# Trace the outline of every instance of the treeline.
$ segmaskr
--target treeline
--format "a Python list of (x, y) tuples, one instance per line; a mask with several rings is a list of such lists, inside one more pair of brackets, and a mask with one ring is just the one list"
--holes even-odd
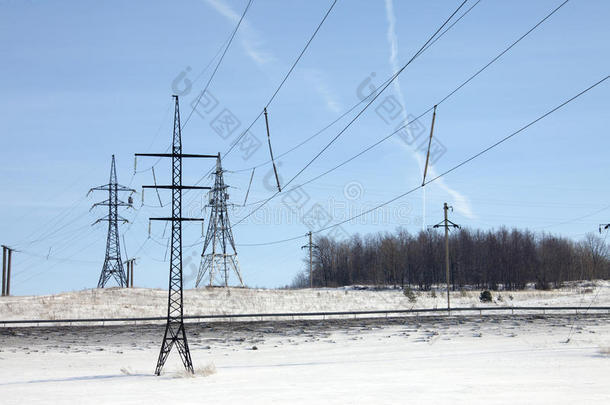
[[(560, 286), (562, 282), (585, 279), (610, 279), (610, 260), (609, 249), (604, 239), (592, 232), (578, 242), (563, 237), (542, 233), (502, 228), (492, 231), (463, 229), (452, 231), (449, 241), (451, 282), (453, 290), (466, 286), (484, 289), (522, 289), (529, 283), (535, 283), (536, 288), (546, 289)], [(412, 235), (402, 228), (395, 233), (361, 236), (357, 235), (346, 241), (336, 241), (327, 237), (316, 237), (313, 258), (313, 287), (334, 287), (357, 284), (411, 286), (427, 291), (434, 285), (445, 284), (445, 246), (444, 233), (431, 230)], [(306, 256), (306, 269), (293, 280), (291, 287), (297, 288), (309, 286), (309, 257)]]

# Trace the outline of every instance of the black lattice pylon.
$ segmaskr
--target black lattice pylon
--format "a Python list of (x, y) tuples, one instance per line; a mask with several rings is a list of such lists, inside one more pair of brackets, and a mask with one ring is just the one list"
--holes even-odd
[(168, 304), (167, 321), (164, 336), (155, 371), (155, 375), (159, 375), (174, 345), (176, 346), (185, 368), (190, 373), (194, 372), (186, 335), (183, 319), (183, 291), (182, 268), (182, 221), (202, 221), (202, 218), (182, 218), (182, 189), (202, 189), (209, 190), (211, 187), (189, 186), (182, 185), (182, 158), (215, 158), (215, 155), (182, 154), (180, 117), (178, 96), (173, 96), (175, 100), (175, 110), (172, 149), (172, 153), (150, 154), (136, 154), (136, 156), (170, 157), (172, 161), (172, 185), (162, 186), (143, 186), (143, 188), (172, 189), (172, 216), (163, 218), (150, 218), (150, 220), (172, 221), (172, 227)]
[(122, 206), (131, 207), (130, 202), (126, 203), (118, 199), (118, 193), (124, 191), (135, 192), (135, 190), (129, 188), (118, 184), (117, 179), (115, 161), (115, 156), (112, 154), (112, 159), (109, 183), (101, 186), (90, 189), (89, 193), (93, 191), (108, 191), (108, 199), (104, 201), (94, 204), (91, 209), (97, 206), (108, 206), (108, 215), (97, 220), (94, 224), (105, 221), (108, 222), (108, 230), (105, 259), (98, 283), (98, 288), (104, 288), (112, 277), (120, 287), (127, 287), (127, 281), (120, 250), (118, 224), (119, 220), (124, 223), (128, 221), (118, 214), (118, 207)]
[[(228, 202), (229, 196), (227, 192), (228, 186), (225, 186), (220, 154), (217, 159), (214, 188), (210, 191), (209, 205), (211, 209), (207, 231), (202, 252), (202, 257), (195, 287), (199, 287), (204, 278), (208, 278), (210, 287), (214, 285), (223, 285), (228, 288), (230, 273), (234, 273), (237, 277), (241, 286), (244, 286), (237, 255), (234, 239), (228, 214)], [(218, 275), (221, 280), (219, 284), (217, 281)]]

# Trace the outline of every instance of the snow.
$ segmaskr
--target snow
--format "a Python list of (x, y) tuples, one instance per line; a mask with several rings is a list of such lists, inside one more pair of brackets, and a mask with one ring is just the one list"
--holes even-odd
[[(185, 315), (212, 315), (257, 313), (384, 310), (420, 308), (446, 308), (446, 296), (444, 292), (419, 292), (415, 303), (411, 302), (398, 290), (315, 289), (285, 290), (228, 288), (185, 290), (184, 297)], [(0, 297), (0, 320), (23, 319), (46, 319), (134, 317), (153, 317), (166, 315), (167, 291), (155, 289), (136, 288), (132, 289), (110, 288), (106, 289), (95, 289), (44, 296)], [(483, 305), (479, 300), (479, 291), (451, 292), (452, 307), (537, 306), (581, 306), (585, 308), (592, 302), (598, 306), (610, 306), (610, 281), (597, 281), (575, 284), (561, 289), (546, 291), (530, 290), (493, 292), (494, 302)]]
[[(482, 316), (428, 316), (388, 318), (241, 322), (190, 323), (186, 325), (196, 376), (187, 375), (174, 349), (160, 377), (153, 375), (164, 327), (163, 323), (99, 326), (0, 327), (0, 404), (42, 403), (68, 404), (143, 403), (171, 403), (258, 404), (279, 403), (302, 404), (400, 403), (469, 404), (542, 403), (565, 404), (589, 402), (610, 403), (610, 392), (606, 381), (610, 371), (610, 313), (573, 314), (521, 314), (513, 317), (505, 313)], [(185, 290), (185, 314), (205, 314), (330, 311), (445, 307), (444, 294), (419, 293), (417, 303), (412, 303), (398, 290), (375, 291), (354, 289), (290, 290), (238, 289)], [(164, 290), (138, 289), (89, 290), (38, 297), (1, 297), (0, 319), (153, 316), (164, 316), (167, 294)], [(484, 306), (569, 306), (610, 305), (610, 282), (599, 281), (594, 284), (578, 283), (560, 290), (546, 291), (493, 292), (495, 301)], [(453, 306), (483, 306), (478, 299), (478, 291), (452, 293)]]
[[(0, 396), (3, 404), (40, 403), (68, 404), (137, 403), (172, 403), (257, 404), (280, 403), (302, 404), (399, 403), (470, 404), (540, 403), (569, 404), (588, 402), (608, 403), (610, 395), (607, 385), (610, 359), (604, 352), (610, 345), (610, 315), (574, 318), (557, 316), (542, 317), (529, 315), (513, 318), (500, 316), (478, 317), (441, 317), (329, 321), (193, 324), (187, 326), (193, 362), (199, 374), (191, 378), (186, 378), (177, 354), (172, 353), (161, 377), (153, 375), (162, 332), (161, 325), (73, 328), (28, 328), (0, 329)], [(575, 328), (568, 344), (566, 339), (575, 320)]]

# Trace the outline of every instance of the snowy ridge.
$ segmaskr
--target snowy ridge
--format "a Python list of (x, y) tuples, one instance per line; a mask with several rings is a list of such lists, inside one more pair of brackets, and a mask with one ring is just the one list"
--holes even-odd
[[(332, 289), (307, 289), (293, 290), (277, 289), (205, 288), (184, 291), (185, 315), (217, 315), (255, 313), (388, 310), (430, 308), (446, 308), (446, 297), (444, 292), (416, 292), (417, 300), (413, 303), (399, 290), (362, 290), (350, 288)], [(132, 289), (108, 288), (87, 290), (43, 296), (0, 297), (0, 320), (34, 319), (99, 318), (128, 317), (157, 317), (166, 315), (167, 292), (159, 289), (136, 288)], [(532, 290), (492, 292), (494, 302), (482, 304), (479, 300), (479, 291), (451, 292), (452, 307), (535, 306), (581, 306), (585, 308), (591, 304), (599, 306), (610, 305), (610, 282), (606, 281), (576, 283), (568, 287), (547, 291)]]

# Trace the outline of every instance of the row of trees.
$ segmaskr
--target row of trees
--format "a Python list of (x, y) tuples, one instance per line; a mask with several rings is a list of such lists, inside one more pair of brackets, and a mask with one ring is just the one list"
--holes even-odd
[[(558, 286), (565, 281), (588, 279), (610, 279), (610, 250), (604, 239), (592, 233), (579, 242), (545, 233), (539, 234), (523, 230), (501, 228), (493, 231), (462, 229), (452, 232), (449, 240), (451, 281), (454, 289), (466, 286), (490, 289), (523, 289), (527, 283), (535, 283), (537, 288), (545, 289)], [(313, 285), (317, 287), (334, 287), (354, 284), (412, 286), (425, 290), (430, 289), (434, 285), (445, 283), (445, 263), (444, 234), (433, 230), (425, 231), (412, 235), (402, 228), (393, 233), (362, 236), (356, 235), (345, 241), (336, 241), (327, 237), (317, 237), (313, 260)], [(309, 286), (309, 258), (306, 257), (307, 268), (294, 279), (291, 286), (296, 288)]]

